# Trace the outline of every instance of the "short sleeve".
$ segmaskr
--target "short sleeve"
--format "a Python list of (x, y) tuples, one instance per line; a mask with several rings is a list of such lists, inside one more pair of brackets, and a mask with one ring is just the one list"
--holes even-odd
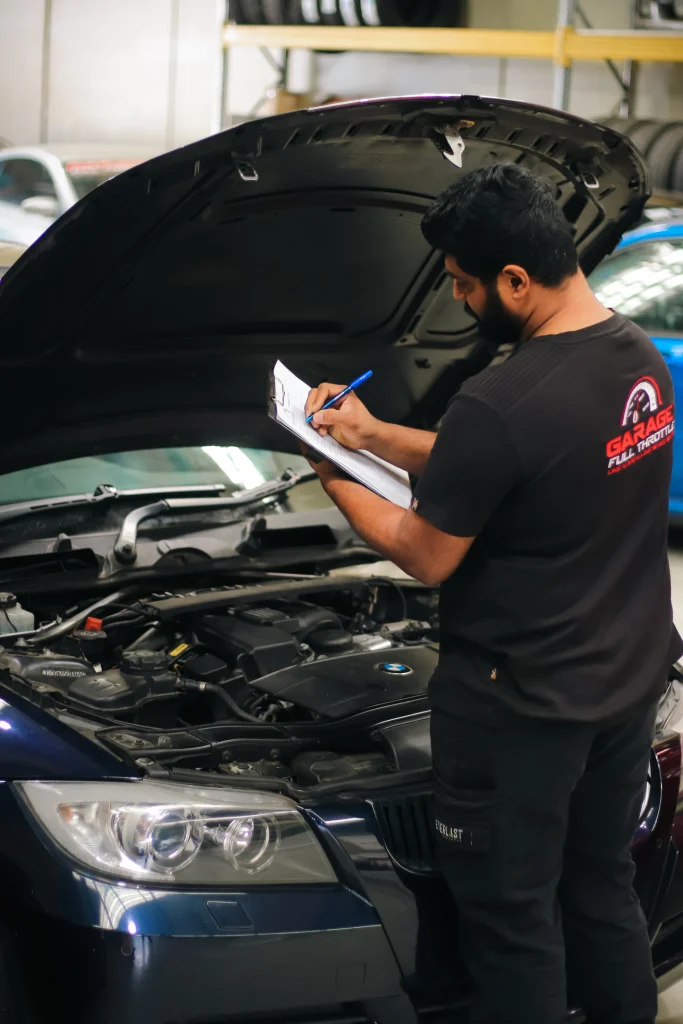
[(506, 426), (499, 413), (480, 400), (467, 395), (456, 395), (445, 413), (433, 447), (414, 493), (413, 507), (417, 514), (441, 531), (454, 536), (471, 537), (478, 535), (494, 510), (519, 479), (520, 465), (517, 452)]

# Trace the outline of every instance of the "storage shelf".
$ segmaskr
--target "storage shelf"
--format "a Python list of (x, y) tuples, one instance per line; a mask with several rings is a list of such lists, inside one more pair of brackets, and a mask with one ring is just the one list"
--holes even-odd
[(577, 61), (628, 60), (646, 62), (683, 62), (683, 33), (651, 31), (629, 31), (609, 33), (565, 28), (554, 31), (530, 31), (485, 29), (338, 27), (298, 25), (278, 26), (235, 25), (229, 24), (224, 27), (224, 45), (341, 51), (401, 52), (550, 60), (562, 67)]
[(288, 26), (246, 26), (226, 25), (224, 39), (227, 46), (267, 46), (291, 49), (352, 50), (441, 54), (456, 54), (548, 59), (552, 57), (555, 43), (555, 33), (539, 31), (530, 32), (487, 29), (400, 28), (384, 27)]
[(650, 30), (605, 32), (585, 30), (578, 31), (567, 29), (565, 33), (565, 52), (570, 61), (632, 60), (642, 62), (683, 62), (683, 32), (678, 33)]

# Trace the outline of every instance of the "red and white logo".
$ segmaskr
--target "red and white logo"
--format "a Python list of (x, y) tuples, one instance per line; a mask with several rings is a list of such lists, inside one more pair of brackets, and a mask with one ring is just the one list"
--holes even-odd
[(622, 432), (607, 442), (606, 451), (608, 462), (608, 474), (613, 474), (633, 464), (643, 457), (672, 440), (674, 432), (674, 407), (672, 403), (664, 407), (659, 386), (652, 377), (642, 377), (632, 387), (625, 404), (621, 422)]

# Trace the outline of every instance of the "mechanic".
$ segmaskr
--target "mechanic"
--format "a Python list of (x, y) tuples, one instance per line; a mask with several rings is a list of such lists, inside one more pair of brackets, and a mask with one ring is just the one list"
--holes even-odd
[[(313, 463), (325, 490), (365, 541), (416, 579), (440, 587), (440, 661), (430, 685), (435, 782), (434, 829), (441, 864), (458, 908), (460, 945), (473, 981), (471, 1024), (558, 1024), (570, 1005), (583, 1007), (591, 1024), (654, 1024), (658, 1004), (646, 923), (632, 887), (634, 870), (629, 850), (642, 803), (658, 701), (683, 644), (673, 626), (667, 553), (668, 488), (672, 463), (673, 388), (666, 364), (641, 329), (597, 301), (578, 265), (571, 230), (548, 185), (514, 164), (498, 164), (467, 173), (439, 197), (422, 220), (424, 237), (444, 254), (455, 299), (464, 301), (486, 337), (515, 346), (511, 357), (467, 380), (450, 402), (437, 434), (381, 422), (372, 416), (355, 393), (313, 418), (315, 427), (350, 448), (363, 448), (419, 477), (410, 511), (391, 504), (325, 462)], [(310, 391), (305, 412), (314, 412), (344, 386), (325, 383)]]

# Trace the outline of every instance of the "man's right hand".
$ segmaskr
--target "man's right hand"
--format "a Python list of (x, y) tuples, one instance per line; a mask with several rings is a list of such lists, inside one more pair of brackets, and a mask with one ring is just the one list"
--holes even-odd
[(314, 412), (312, 426), (323, 436), (328, 434), (344, 446), (351, 449), (371, 449), (372, 441), (377, 433), (379, 421), (372, 415), (353, 391), (331, 409), (319, 411), (329, 399), (344, 390), (345, 385), (324, 383), (310, 390), (306, 403), (305, 410), (306, 417)]

